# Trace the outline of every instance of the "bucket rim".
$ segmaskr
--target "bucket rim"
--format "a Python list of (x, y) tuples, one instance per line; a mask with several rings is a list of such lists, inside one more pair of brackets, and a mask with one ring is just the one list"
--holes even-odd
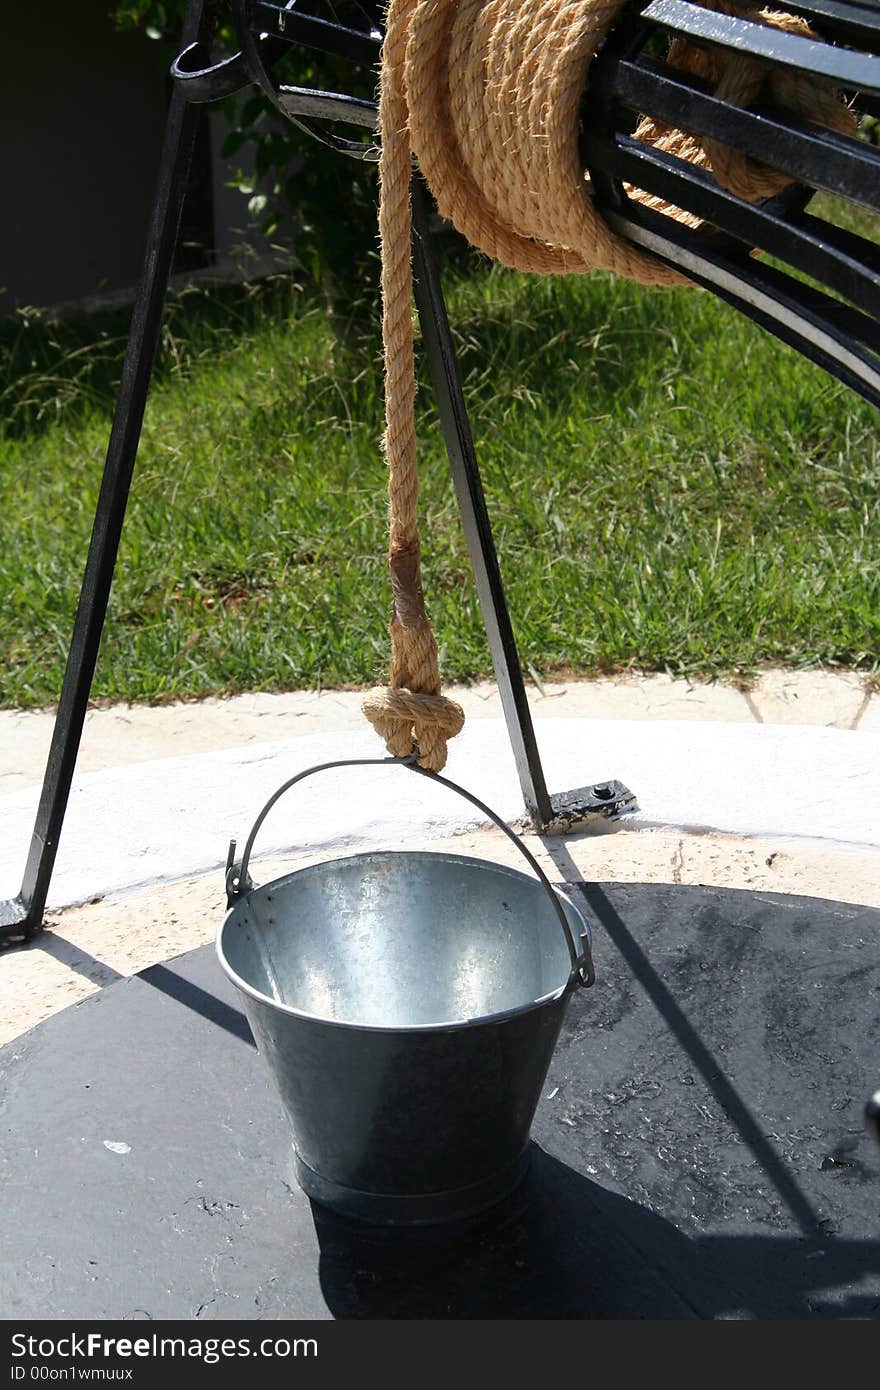
[[(417, 858), (479, 866), (539, 887), (538, 880), (517, 868), (475, 856), (424, 850), (385, 850), (379, 849), (317, 861), (250, 889), (226, 912), (215, 934), (215, 952), (222, 969), (231, 982), (247, 997), (278, 1012), (321, 1026), (390, 1035), (450, 1032), (504, 1022), (565, 999), (573, 990), (578, 980), (578, 970), (572, 966), (565, 982), (548, 993), (506, 1010), (454, 1020), (391, 1026), (328, 1018), (279, 1001), (253, 986), (234, 970), (223, 951), (223, 934), (231, 919), (254, 894), (269, 888), (277, 888), (310, 871), (379, 858)], [(552, 885), (552, 890), (573, 914), (591, 946), (592, 936), (589, 924), (570, 896)]]

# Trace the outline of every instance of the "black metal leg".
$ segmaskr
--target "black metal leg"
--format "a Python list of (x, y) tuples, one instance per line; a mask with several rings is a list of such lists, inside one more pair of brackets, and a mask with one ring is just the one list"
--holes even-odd
[(632, 792), (615, 780), (551, 796), (548, 792), (517, 652), (461, 384), (429, 226), (429, 209), (422, 181), (416, 174), (412, 182), (415, 296), (428, 363), (492, 660), (527, 813), (539, 830), (562, 831), (597, 814), (606, 817), (635, 804)]
[[(134, 308), (99, 498), (52, 740), (21, 890), (17, 898), (0, 902), (0, 936), (29, 936), (40, 930), (79, 747), (111, 587), (159, 333), (164, 302), (189, 173), (199, 112), (176, 87), (171, 99), (154, 204), (147, 239), (143, 273)], [(190, 0), (184, 31), (184, 43), (194, 42), (202, 33), (205, 0)]]
[(414, 176), (412, 183), (415, 279), (415, 294), (423, 340), (483, 618), (498, 686), (527, 812), (540, 827), (551, 821), (553, 814), (536, 740), (500, 572), (441, 287), (438, 268), (428, 226), (429, 211), (420, 177)]

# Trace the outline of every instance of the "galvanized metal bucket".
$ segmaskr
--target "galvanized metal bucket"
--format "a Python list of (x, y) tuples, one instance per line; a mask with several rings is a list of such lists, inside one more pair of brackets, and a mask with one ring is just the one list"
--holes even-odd
[(231, 846), (227, 873), (228, 912), (218, 932), (217, 951), (223, 969), (239, 990), (258, 1048), (267, 1061), (292, 1128), (296, 1179), (311, 1198), (349, 1216), (376, 1224), (417, 1225), (465, 1218), (490, 1206), (509, 1193), (526, 1173), (531, 1123), (572, 989), (593, 983), (590, 930), (576, 906), (553, 887), (525, 845), (491, 810), (468, 792), (436, 774), (423, 774), (470, 800), (516, 844), (537, 877), (485, 860), (441, 852), (375, 851), (319, 863), (255, 888), (247, 871), (256, 834), (273, 804), (295, 783), (324, 768), (396, 762), (421, 773), (412, 759), (361, 759), (323, 764), (293, 777), (276, 792), (256, 819), (239, 866)]

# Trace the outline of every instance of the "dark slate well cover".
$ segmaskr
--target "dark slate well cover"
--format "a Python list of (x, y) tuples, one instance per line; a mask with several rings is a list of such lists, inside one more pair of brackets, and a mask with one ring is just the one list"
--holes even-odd
[(532, 1171), (514, 1198), (465, 1227), (396, 1233), (351, 1225), (310, 1204), (292, 1181), (288, 1135), (266, 1069), (210, 946), (112, 985), (0, 1049), (0, 1313), (5, 1319), (562, 1318), (568, 1319), (875, 1318), (880, 1310), (880, 1155), (863, 1130), (863, 1103), (880, 1082), (880, 911), (830, 902), (729, 890), (639, 885), (574, 885), (593, 918), (598, 983), (573, 998), (535, 1122)]

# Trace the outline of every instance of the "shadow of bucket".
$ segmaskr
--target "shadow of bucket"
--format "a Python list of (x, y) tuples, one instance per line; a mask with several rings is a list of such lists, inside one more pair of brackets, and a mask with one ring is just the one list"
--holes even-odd
[[(593, 984), (590, 929), (573, 902), (556, 891), (520, 839), (471, 793), (403, 758), (344, 760), (309, 769), (284, 784), (263, 808), (249, 836), (240, 866), (230, 864), (227, 874), (228, 911), (217, 936), (219, 963), (240, 992), (258, 1048), (267, 1061), (292, 1129), (297, 1180), (309, 1197), (346, 1216), (371, 1223), (407, 1226), (461, 1220), (500, 1202), (526, 1175), (530, 1127), (570, 995), (576, 986)], [(247, 872), (255, 837), (272, 805), (296, 782), (327, 767), (400, 764), (450, 788), (472, 802), (514, 842), (538, 877), (488, 861), (447, 853), (387, 850), (324, 861), (255, 888)]]

